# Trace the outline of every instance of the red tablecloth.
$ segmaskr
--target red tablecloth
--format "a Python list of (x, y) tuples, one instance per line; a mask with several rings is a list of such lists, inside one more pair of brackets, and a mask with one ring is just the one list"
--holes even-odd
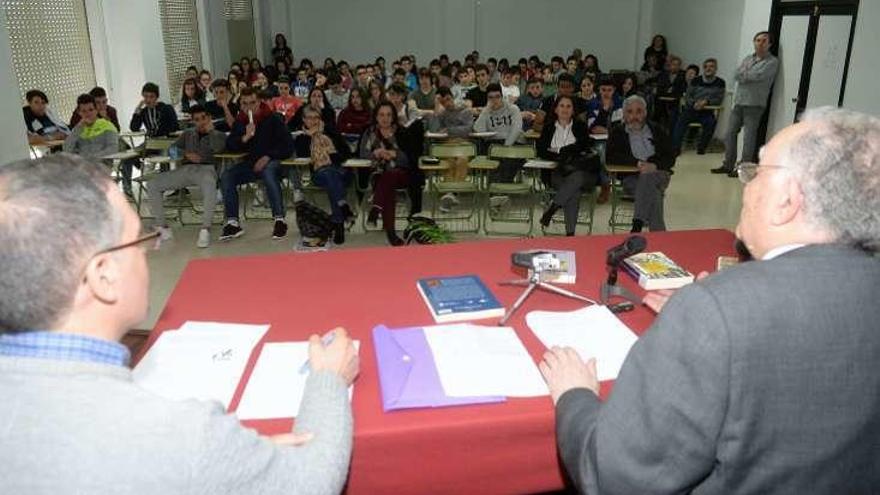
[[(563, 479), (555, 448), (553, 407), (549, 398), (511, 399), (502, 404), (383, 413), (370, 329), (381, 323), (391, 327), (425, 326), (435, 324), (415, 286), (420, 277), (477, 273), (505, 306), (512, 304), (523, 288), (497, 286), (498, 282), (524, 276), (511, 267), (510, 254), (514, 251), (533, 248), (567, 249), (577, 251), (577, 284), (565, 287), (598, 300), (598, 287), (605, 277), (604, 262), (606, 250), (622, 241), (625, 235), (564, 238), (547, 237), (525, 240), (494, 240), (438, 246), (364, 249), (196, 260), (189, 263), (150, 337), (150, 346), (162, 331), (180, 327), (187, 319), (271, 324), (265, 342), (303, 340), (308, 336), (341, 325), (360, 341), (361, 372), (354, 389), (355, 438), (348, 494), (464, 493), (532, 493), (562, 488)], [(712, 271), (718, 255), (734, 255), (734, 235), (724, 230), (648, 233), (648, 251), (662, 251), (691, 272)], [(534, 309), (569, 311), (582, 307), (582, 303), (537, 290), (510, 322), (537, 363), (545, 349), (524, 323), (525, 314)], [(622, 320), (638, 334), (645, 332), (654, 316), (646, 307), (622, 315)], [(243, 422), (265, 434), (289, 431), (292, 419)], [(255, 350), (230, 407), (235, 409), (260, 349)], [(623, 274), (619, 281), (639, 296), (644, 293), (632, 279)], [(611, 382), (604, 382), (601, 395), (610, 393)], [(476, 322), (491, 325), (498, 320)]]

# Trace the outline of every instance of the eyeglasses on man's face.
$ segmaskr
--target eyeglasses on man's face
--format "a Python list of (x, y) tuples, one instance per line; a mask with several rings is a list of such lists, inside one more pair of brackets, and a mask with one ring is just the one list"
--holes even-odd
[(768, 168), (783, 169), (787, 167), (776, 165), (772, 165), (758, 164), (750, 162), (744, 162), (739, 164), (736, 168), (738, 178), (743, 184), (747, 184), (757, 177), (759, 168)]

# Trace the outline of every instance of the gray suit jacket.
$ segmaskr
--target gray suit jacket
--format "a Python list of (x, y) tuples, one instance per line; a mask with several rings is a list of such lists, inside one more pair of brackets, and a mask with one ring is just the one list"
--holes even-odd
[(697, 493), (702, 494), (830, 493), (863, 494), (880, 492), (880, 303), (880, 261), (860, 251), (839, 245), (813, 245), (794, 250), (772, 260), (745, 263), (685, 288), (669, 300), (651, 328), (631, 349), (608, 401), (604, 405), (587, 389), (570, 390), (560, 398), (556, 410), (558, 447), (565, 467), (581, 491), (593, 494)]

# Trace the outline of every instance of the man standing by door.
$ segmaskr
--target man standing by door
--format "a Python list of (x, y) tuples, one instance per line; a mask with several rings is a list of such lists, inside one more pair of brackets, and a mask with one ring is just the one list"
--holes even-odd
[(769, 32), (763, 31), (756, 34), (753, 39), (755, 50), (753, 54), (746, 56), (734, 74), (734, 78), (738, 83), (729, 120), (725, 145), (725, 157), (722, 166), (711, 170), (712, 173), (724, 173), (731, 177), (737, 177), (735, 166), (737, 162), (737, 137), (743, 126), (743, 148), (742, 157), (743, 161), (755, 161), (755, 156), (758, 127), (766, 106), (769, 94), (779, 68), (779, 59), (769, 52), (772, 42)]

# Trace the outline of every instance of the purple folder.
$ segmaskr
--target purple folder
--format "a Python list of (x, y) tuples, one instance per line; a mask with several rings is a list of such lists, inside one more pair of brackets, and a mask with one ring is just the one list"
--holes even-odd
[(389, 329), (382, 324), (373, 328), (373, 339), (377, 361), (384, 412), (399, 409), (493, 403), (503, 402), (507, 399), (502, 396), (450, 397), (445, 394), (438, 374), (432, 352), (422, 328)]

